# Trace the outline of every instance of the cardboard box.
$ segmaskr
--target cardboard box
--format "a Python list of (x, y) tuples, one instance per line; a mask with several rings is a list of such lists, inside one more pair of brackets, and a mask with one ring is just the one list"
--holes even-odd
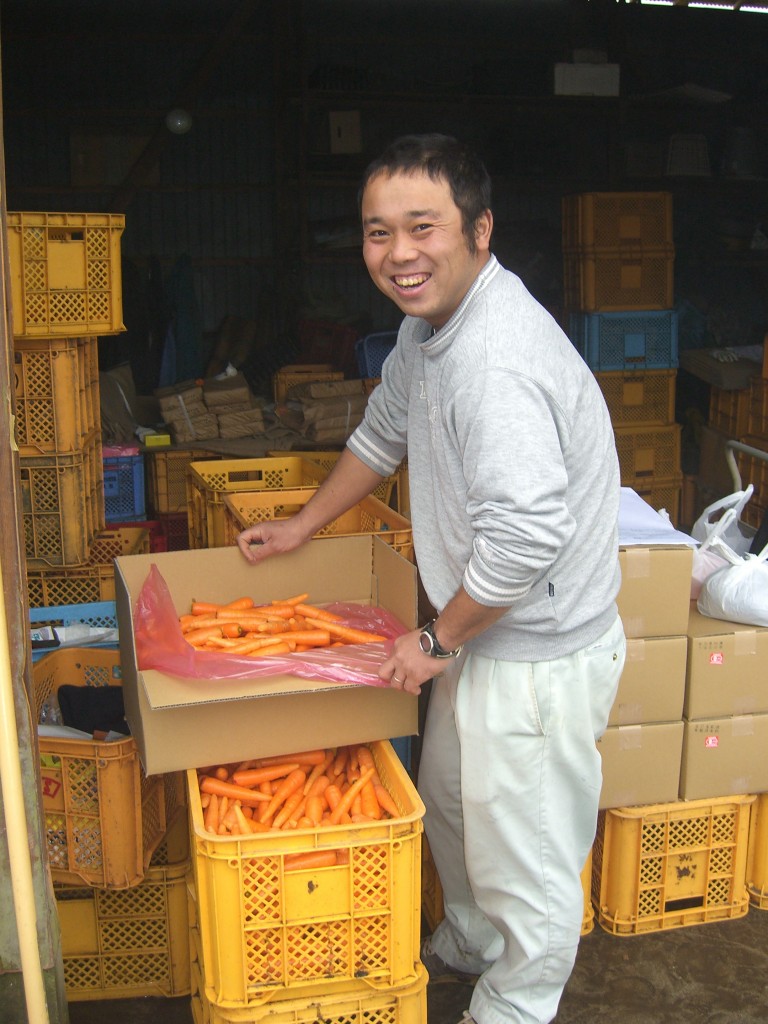
[(687, 650), (687, 636), (672, 637), (635, 638), (627, 640), (627, 655), (616, 698), (609, 717), (609, 726), (616, 726), (675, 721), (682, 718), (683, 701), (685, 689)]
[(603, 762), (603, 781), (599, 805), (600, 809), (670, 802), (678, 799), (683, 732), (683, 721), (613, 727), (608, 728), (597, 744)]
[(686, 686), (683, 716), (691, 720), (719, 717), (768, 713), (768, 627), (751, 626), (712, 618), (701, 614), (692, 601), (689, 614)]
[(754, 715), (734, 716), (684, 722), (684, 732), (680, 779), (680, 798), (686, 800), (711, 798), (736, 794), (748, 794), (768, 791), (768, 713)]
[(247, 593), (259, 602), (307, 591), (316, 605), (341, 600), (384, 607), (411, 629), (417, 622), (416, 567), (378, 538), (362, 535), (354, 537), (313, 539), (295, 552), (271, 558), (255, 568), (247, 564), (236, 547), (200, 549), (116, 558), (115, 581), (126, 717), (148, 775), (301, 750), (410, 735), (417, 732), (417, 697), (385, 687), (311, 681), (288, 675), (246, 680), (192, 680), (170, 676), (156, 670), (138, 670), (132, 612), (151, 565), (156, 564), (167, 585), (177, 613), (188, 610), (192, 596), (220, 603)]
[(617, 602), (627, 638), (685, 635), (688, 627), (693, 557), (693, 548), (682, 545), (635, 546), (620, 546), (619, 557), (622, 580)]

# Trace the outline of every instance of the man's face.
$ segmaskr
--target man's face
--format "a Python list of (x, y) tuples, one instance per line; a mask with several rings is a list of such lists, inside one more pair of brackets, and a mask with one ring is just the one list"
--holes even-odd
[(423, 318), (438, 330), (450, 319), (488, 258), (493, 216), (486, 210), (476, 225), (476, 253), (470, 253), (462, 227), (461, 212), (454, 202), (447, 182), (442, 179), (435, 181), (421, 171), (412, 173), (379, 174), (368, 182), (362, 197), (363, 255), (368, 271), (379, 290), (392, 299), (404, 314)]

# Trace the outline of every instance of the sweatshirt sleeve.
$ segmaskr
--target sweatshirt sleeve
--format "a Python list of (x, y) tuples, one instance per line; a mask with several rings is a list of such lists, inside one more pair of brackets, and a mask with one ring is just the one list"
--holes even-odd
[(406, 383), (406, 374), (399, 343), (383, 362), (381, 382), (370, 395), (363, 420), (347, 441), (347, 447), (370, 468), (387, 477), (395, 472), (406, 454), (407, 411), (408, 393)]
[(568, 443), (567, 424), (561, 410), (536, 382), (514, 370), (490, 368), (464, 384), (448, 404), (447, 429), (455, 432), (455, 440), (462, 459), (467, 489), (466, 509), (473, 533), (471, 552), (462, 580), (466, 592), (479, 603), (491, 606), (510, 606), (525, 596), (539, 579), (543, 578), (576, 528), (566, 503), (567, 477), (563, 453)]

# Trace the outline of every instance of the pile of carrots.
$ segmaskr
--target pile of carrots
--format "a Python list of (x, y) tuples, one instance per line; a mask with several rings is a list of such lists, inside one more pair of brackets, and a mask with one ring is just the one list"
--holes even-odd
[[(317, 749), (296, 754), (255, 759), (233, 765), (220, 765), (198, 770), (198, 780), (205, 831), (214, 835), (248, 835), (273, 831), (324, 827), (377, 821), (400, 816), (397, 804), (380, 780), (371, 749), (365, 745), (350, 745), (337, 748)], [(343, 863), (344, 851), (322, 850), (285, 856), (285, 870)]]
[(242, 597), (225, 604), (192, 600), (190, 613), (179, 615), (179, 623), (185, 640), (196, 649), (249, 656), (279, 655), (319, 648), (385, 641), (386, 637), (374, 633), (345, 626), (341, 617), (318, 606), (307, 603), (309, 595), (305, 593), (290, 598), (257, 605), (251, 597)]

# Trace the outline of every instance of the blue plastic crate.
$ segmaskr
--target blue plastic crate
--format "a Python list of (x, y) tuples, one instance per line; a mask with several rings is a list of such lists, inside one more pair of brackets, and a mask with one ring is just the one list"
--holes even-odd
[(375, 378), (380, 377), (383, 363), (396, 344), (398, 331), (375, 332), (356, 341), (355, 351), (361, 378)]
[(569, 319), (569, 337), (592, 371), (671, 369), (678, 367), (678, 313), (673, 310), (646, 310), (642, 311), (594, 313), (571, 313)]
[(390, 741), (395, 752), (408, 773), (411, 774), (412, 766), (412, 744), (410, 735), (391, 739)]
[(146, 519), (145, 476), (143, 454), (120, 456), (104, 456), (103, 465), (105, 509), (105, 518), (107, 522), (120, 522)]
[[(101, 629), (118, 629), (118, 624), (115, 601), (100, 602), (29, 608), (30, 625), (32, 629), (44, 627), (65, 627), (79, 624)], [(33, 661), (36, 661), (49, 651), (55, 649), (58, 644), (44, 645), (39, 643), (33, 650)], [(90, 646), (86, 640), (77, 646)], [(116, 647), (112, 642), (103, 646)], [(92, 646), (102, 646), (100, 643)]]

